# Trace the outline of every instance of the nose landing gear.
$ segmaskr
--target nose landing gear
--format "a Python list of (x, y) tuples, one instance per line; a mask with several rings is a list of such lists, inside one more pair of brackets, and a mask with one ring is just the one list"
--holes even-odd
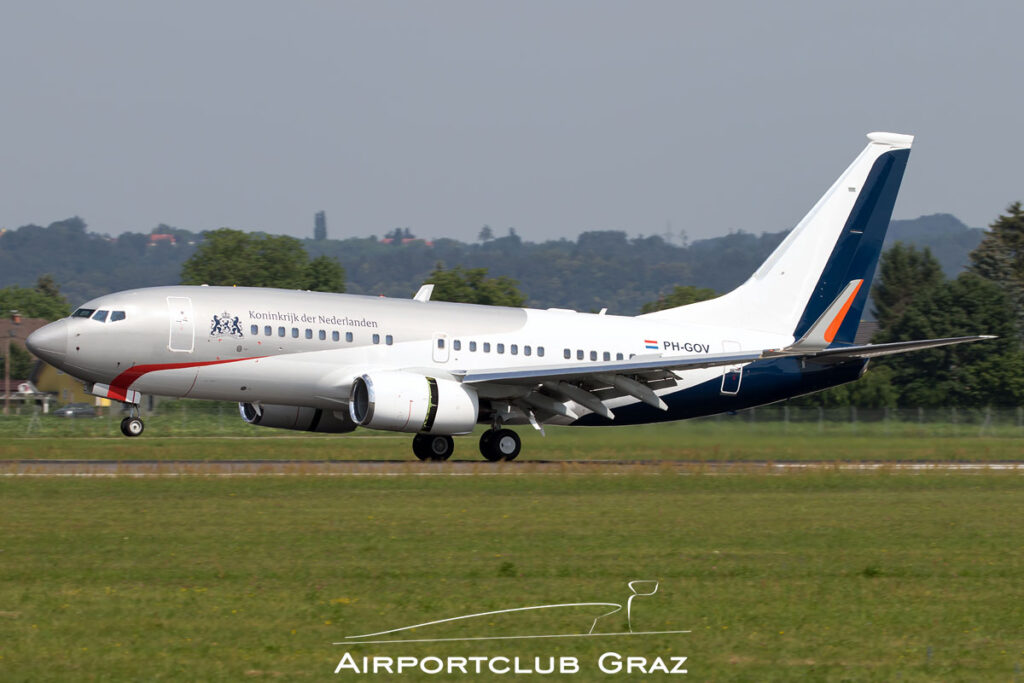
[(144, 430), (144, 424), (140, 416), (139, 408), (137, 404), (129, 404), (129, 416), (124, 418), (120, 424), (121, 433), (129, 437), (135, 437), (141, 435)]

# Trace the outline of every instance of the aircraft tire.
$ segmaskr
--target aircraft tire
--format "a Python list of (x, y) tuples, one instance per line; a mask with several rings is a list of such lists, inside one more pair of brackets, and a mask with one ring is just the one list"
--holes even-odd
[(502, 460), (502, 455), (496, 448), (494, 436), (497, 430), (489, 429), (482, 434), (480, 438), (479, 445), (480, 451), (484, 458), (491, 462), (496, 462)]
[(510, 461), (514, 460), (519, 454), (521, 450), (521, 440), (517, 433), (508, 429), (500, 429), (493, 432), (492, 438), (494, 451), (497, 453), (501, 460)]
[(144, 430), (144, 424), (141, 419), (134, 417), (126, 417), (121, 421), (120, 428), (123, 434), (128, 437), (135, 437), (141, 435)]
[(417, 434), (413, 440), (413, 451), (417, 458), (424, 461), (444, 461), (450, 458), (454, 450), (454, 441), (451, 436), (442, 435)]

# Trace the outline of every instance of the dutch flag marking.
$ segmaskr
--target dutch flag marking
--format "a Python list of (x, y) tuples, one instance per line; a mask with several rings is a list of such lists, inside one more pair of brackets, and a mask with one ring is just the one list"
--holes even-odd
[(645, 342), (645, 349), (658, 349), (658, 341), (646, 339)]

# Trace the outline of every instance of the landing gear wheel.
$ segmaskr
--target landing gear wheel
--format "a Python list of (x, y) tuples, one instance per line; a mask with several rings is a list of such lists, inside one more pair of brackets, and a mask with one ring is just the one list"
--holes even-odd
[(479, 445), (480, 452), (486, 460), (493, 462), (501, 460), (502, 456), (497, 450), (494, 444), (494, 436), (497, 430), (489, 429), (482, 434), (480, 438)]
[(144, 429), (144, 423), (139, 417), (125, 417), (120, 424), (120, 429), (125, 436), (134, 437), (141, 435)]
[(413, 451), (417, 458), (424, 461), (444, 461), (449, 459), (454, 450), (454, 442), (451, 436), (445, 435), (439, 435), (417, 434), (413, 440)]
[(489, 461), (495, 462), (500, 460), (511, 461), (517, 457), (521, 450), (521, 441), (516, 432), (506, 429), (499, 429), (486, 431), (480, 438), (480, 449), (483, 456)]

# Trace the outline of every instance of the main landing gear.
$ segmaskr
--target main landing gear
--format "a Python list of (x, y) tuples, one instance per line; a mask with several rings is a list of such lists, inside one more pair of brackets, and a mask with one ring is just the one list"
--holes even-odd
[[(480, 442), (480, 451), (484, 458), (492, 462), (514, 460), (519, 454), (521, 450), (521, 441), (516, 432), (508, 429), (490, 429), (481, 435)], [(413, 439), (413, 452), (420, 461), (444, 461), (449, 459), (454, 450), (454, 442), (451, 436), (444, 435), (416, 434)]]
[(413, 440), (413, 452), (419, 460), (426, 461), (445, 461), (451, 456), (454, 450), (454, 442), (451, 436), (442, 435), (416, 434)]
[(494, 462), (503, 460), (512, 461), (517, 457), (521, 450), (521, 441), (517, 433), (508, 429), (490, 429), (482, 434), (479, 443), (481, 454), (489, 461)]
[(139, 414), (139, 406), (133, 403), (129, 407), (129, 416), (124, 418), (120, 424), (121, 433), (129, 437), (135, 437), (142, 434), (144, 430), (144, 424)]

